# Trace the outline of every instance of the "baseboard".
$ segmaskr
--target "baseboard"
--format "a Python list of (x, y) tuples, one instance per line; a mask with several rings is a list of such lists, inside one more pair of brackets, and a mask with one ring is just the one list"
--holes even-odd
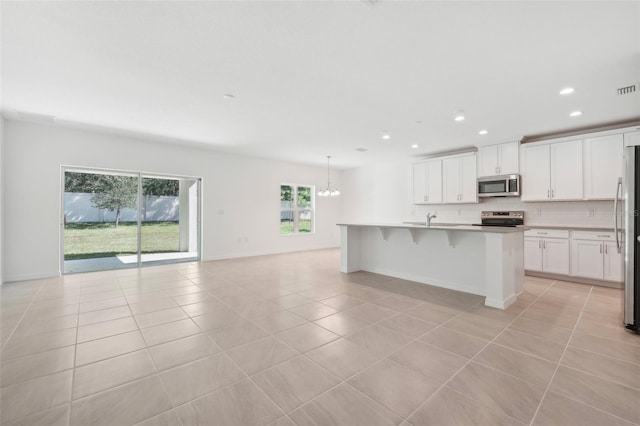
[(498, 299), (492, 299), (486, 298), (485, 301), (485, 305), (491, 307), (504, 310), (505, 309), (506, 309), (517, 300), (517, 295), (514, 295), (510, 297), (503, 301)]
[(535, 271), (525, 270), (525, 275), (535, 277), (550, 279), (554, 280), (567, 281), (590, 285), (619, 289), (624, 289), (624, 283), (607, 281), (580, 277), (567, 275), (557, 274), (552, 274), (543, 272)]
[(202, 261), (208, 261), (225, 260), (237, 258), (243, 258), (252, 257), (273, 255), (300, 252), (320, 250), (334, 249), (338, 249), (341, 247), (338, 245), (329, 245), (320, 247), (297, 249), (287, 249), (265, 250), (249, 252), (233, 253), (226, 254), (214, 256), (207, 256), (202, 258)]
[(466, 286), (433, 278), (404, 273), (396, 271), (392, 271), (369, 266), (363, 266), (361, 270), (411, 281), (434, 286), (473, 294), (481, 296), (485, 296), (484, 290)]
[(5, 277), (5, 281), (3, 281), (3, 284), (7, 283), (23, 281), (27, 281), (34, 280), (52, 278), (56, 278), (60, 276), (58, 272), (53, 273), (45, 273), (29, 274), (13, 275), (9, 275)]
[[(204, 258), (200, 261), (205, 261), (226, 260), (236, 258), (241, 258), (289, 253), (295, 252), (321, 250), (332, 249), (338, 249), (340, 246), (332, 245), (318, 247), (305, 249), (288, 249), (268, 250), (251, 252), (233, 253), (217, 256), (212, 256)], [(1, 284), (19, 281), (24, 281), (59, 277), (61, 273), (57, 272), (47, 272), (31, 274), (10, 275), (6, 276), (4, 281)], [(152, 267), (156, 265), (146, 265)]]

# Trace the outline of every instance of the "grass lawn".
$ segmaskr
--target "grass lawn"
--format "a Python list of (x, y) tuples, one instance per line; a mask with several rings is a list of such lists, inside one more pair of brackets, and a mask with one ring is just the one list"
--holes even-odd
[[(280, 234), (290, 234), (294, 233), (294, 221), (281, 221), (280, 230)], [(311, 220), (299, 220), (299, 233), (311, 233)]]
[[(67, 224), (64, 234), (64, 259), (69, 260), (108, 257), (125, 254), (135, 254), (137, 250), (137, 224), (133, 222), (121, 222), (116, 229), (113, 223), (77, 223)], [(179, 222), (149, 222), (142, 224), (142, 253), (175, 252), (179, 251)]]

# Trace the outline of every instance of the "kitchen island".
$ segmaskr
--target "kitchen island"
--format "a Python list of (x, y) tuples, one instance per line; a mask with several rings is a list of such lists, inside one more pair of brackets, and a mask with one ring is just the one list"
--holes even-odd
[(524, 235), (525, 227), (504, 227), (461, 225), (443, 225), (433, 224), (429, 226), (407, 223), (339, 223), (341, 231), (341, 272), (348, 273), (362, 270), (484, 296), (486, 305), (494, 308), (505, 309), (514, 302), (523, 289), (524, 275)]

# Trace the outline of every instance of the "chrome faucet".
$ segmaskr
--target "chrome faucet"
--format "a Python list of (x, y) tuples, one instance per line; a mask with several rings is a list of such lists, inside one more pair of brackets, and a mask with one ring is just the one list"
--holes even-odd
[(431, 221), (433, 219), (437, 217), (435, 213), (428, 212), (427, 215), (427, 227), (430, 227)]

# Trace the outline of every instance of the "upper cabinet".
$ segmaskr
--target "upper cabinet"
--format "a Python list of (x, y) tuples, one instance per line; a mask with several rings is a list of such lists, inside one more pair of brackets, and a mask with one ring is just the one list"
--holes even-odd
[(477, 162), (475, 153), (456, 157), (447, 158), (442, 160), (443, 178), (443, 203), (478, 203), (477, 190)]
[(508, 143), (478, 147), (478, 176), (487, 176), (511, 174), (519, 174), (519, 142)]
[(618, 134), (584, 139), (583, 144), (584, 166), (584, 197), (587, 199), (613, 199), (618, 179), (623, 174), (623, 134)]
[(438, 204), (442, 203), (442, 159), (435, 159), (413, 164), (413, 204)]
[(572, 141), (530, 145), (522, 145), (522, 166), (521, 170), (522, 180), (522, 201), (554, 201), (583, 199), (583, 159), (582, 150), (583, 146), (581, 139)]
[(476, 153), (471, 153), (427, 160), (412, 165), (413, 179), (412, 198), (413, 204), (471, 203), (477, 203), (477, 176)]

